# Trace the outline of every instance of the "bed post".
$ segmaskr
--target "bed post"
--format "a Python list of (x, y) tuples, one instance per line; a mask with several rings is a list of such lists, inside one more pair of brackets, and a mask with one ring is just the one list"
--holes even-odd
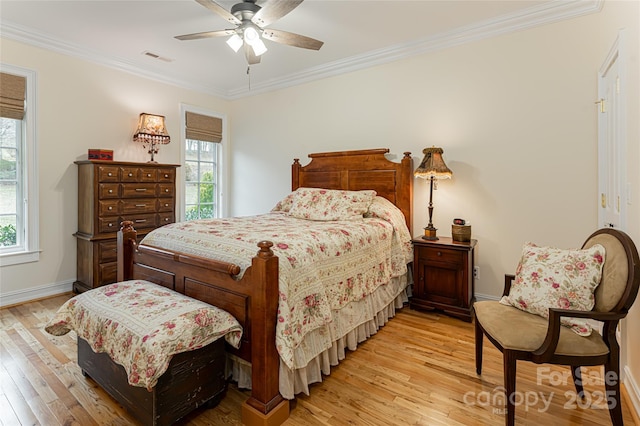
[[(279, 295), (279, 283), (278, 260), (271, 249), (273, 243), (269, 241), (262, 241), (257, 244), (260, 249), (258, 253), (252, 260), (250, 271), (255, 288), (251, 295), (250, 310), (252, 328), (251, 331), (252, 396), (242, 404), (242, 421), (244, 425), (276, 426), (284, 422), (289, 417), (289, 402), (283, 398), (279, 392), (279, 355), (276, 348), (276, 329)], [(257, 283), (264, 283), (264, 287), (260, 285)]]
[(412, 223), (413, 209), (413, 185), (414, 181), (412, 156), (410, 152), (405, 152), (401, 161), (401, 169), (399, 181), (400, 188), (405, 188), (406, 190), (397, 191), (402, 199), (397, 201), (405, 215), (407, 226), (410, 232), (413, 233)]
[(121, 228), (117, 233), (117, 282), (121, 282), (125, 280), (130, 280), (133, 276), (133, 253), (137, 238), (137, 232), (133, 227), (133, 221), (122, 221)]
[(292, 174), (291, 172), (292, 180), (292, 191), (295, 191), (299, 186), (299, 176), (301, 165), (298, 158), (294, 158), (294, 161), (292, 165)]

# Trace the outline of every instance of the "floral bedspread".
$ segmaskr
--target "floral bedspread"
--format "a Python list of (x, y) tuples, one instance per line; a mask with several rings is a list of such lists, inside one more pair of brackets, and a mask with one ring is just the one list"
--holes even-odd
[[(306, 334), (331, 322), (332, 312), (366, 297), (392, 278), (406, 273), (406, 264), (412, 260), (411, 238), (400, 210), (377, 217), (343, 221), (313, 221), (294, 218), (283, 212), (274, 212), (256, 216), (193, 221), (171, 224), (157, 229), (145, 236), (143, 244), (237, 264), (245, 271), (258, 251), (257, 242), (267, 240), (274, 242), (272, 249), (279, 260), (279, 300), (276, 345), (281, 358), (290, 369), (305, 366), (309, 360), (295, 360), (294, 352)], [(326, 345), (330, 345), (332, 340), (328, 339)]]
[(237, 348), (240, 344), (242, 327), (233, 316), (221, 309), (143, 280), (133, 280), (100, 287), (81, 294), (67, 301), (45, 327), (46, 331), (54, 335), (63, 335), (74, 329), (78, 336), (86, 340), (95, 353), (107, 352), (113, 361), (123, 366), (127, 372), (129, 384), (146, 388), (150, 391), (156, 384), (158, 379), (167, 369), (173, 355), (203, 347), (224, 336), (227, 342)]

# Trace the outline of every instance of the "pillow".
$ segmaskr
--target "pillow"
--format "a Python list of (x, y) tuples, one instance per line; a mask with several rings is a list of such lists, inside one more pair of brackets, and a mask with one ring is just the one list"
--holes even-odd
[[(594, 292), (601, 279), (605, 253), (604, 246), (597, 244), (585, 250), (572, 249), (566, 250), (548, 247), (539, 247), (528, 242), (523, 248), (522, 256), (516, 271), (516, 277), (512, 285), (508, 296), (503, 296), (499, 303), (513, 306), (524, 311), (548, 318), (548, 308), (555, 308), (585, 311), (590, 311), (594, 305)], [(585, 320), (563, 317), (560, 322), (580, 335), (587, 336), (591, 334), (592, 328)]]
[(373, 200), (364, 216), (366, 218), (378, 218), (391, 223), (403, 242), (406, 241), (410, 246), (412, 237), (406, 223), (406, 218), (400, 209), (390, 201), (381, 196), (376, 196)]
[(368, 210), (364, 215), (365, 218), (376, 218), (384, 220), (392, 224), (394, 229), (393, 238), (396, 238), (403, 249), (404, 261), (405, 264), (413, 261), (413, 247), (411, 234), (406, 224), (406, 218), (400, 209), (390, 201), (381, 196), (375, 196)]
[(270, 211), (272, 212), (289, 212), (293, 203), (293, 200), (295, 196), (295, 192), (291, 192), (291, 193), (277, 203), (275, 207)]
[(354, 191), (322, 189), (318, 188), (298, 188), (295, 192), (295, 194), (289, 214), (293, 217), (304, 219), (323, 221), (346, 220), (356, 220), (361, 219), (376, 195), (376, 192), (372, 190)]

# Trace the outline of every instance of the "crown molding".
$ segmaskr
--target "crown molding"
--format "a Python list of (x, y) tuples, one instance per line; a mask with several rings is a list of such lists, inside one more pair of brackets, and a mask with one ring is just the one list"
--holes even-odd
[(514, 13), (417, 40), (380, 49), (307, 69), (303, 71), (252, 85), (251, 89), (244, 87), (224, 91), (219, 88), (194, 84), (182, 79), (160, 74), (146, 70), (122, 58), (101, 56), (83, 47), (52, 38), (32, 29), (1, 21), (2, 29), (1, 36), (45, 49), (72, 56), (157, 81), (219, 97), (226, 100), (232, 100), (290, 87), (325, 78), (355, 71), (471, 42), (574, 18), (601, 11), (605, 0), (555, 0)]
[(78, 58), (93, 63), (129, 73), (145, 78), (187, 89), (205, 93), (227, 99), (226, 93), (214, 87), (210, 87), (194, 84), (186, 80), (172, 77), (150, 71), (124, 59), (114, 56), (109, 56), (99, 55), (92, 51), (82, 46), (69, 43), (59, 39), (53, 38), (48, 35), (28, 27), (21, 26), (7, 21), (0, 20), (0, 36), (9, 39), (33, 46)]
[(403, 59), (422, 54), (432, 52), (467, 43), (527, 29), (574, 18), (601, 11), (605, 0), (555, 0), (550, 2), (521, 11), (478, 23), (410, 42), (372, 51), (342, 60), (333, 62), (275, 79), (252, 85), (250, 91), (244, 88), (228, 91), (229, 99), (235, 99), (266, 92), (272, 91), (354, 71)]

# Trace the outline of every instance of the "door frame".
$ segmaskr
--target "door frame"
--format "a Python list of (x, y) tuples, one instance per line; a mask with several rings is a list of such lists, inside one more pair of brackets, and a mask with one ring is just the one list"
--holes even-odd
[[(617, 134), (617, 156), (615, 160), (619, 181), (619, 186), (618, 190), (620, 195), (619, 206), (620, 223), (615, 226), (625, 232), (627, 227), (627, 207), (628, 199), (627, 166), (626, 162), (627, 154), (627, 119), (625, 87), (627, 82), (626, 73), (627, 64), (626, 53), (625, 30), (621, 29), (618, 34), (608, 54), (600, 68), (598, 74), (598, 108), (600, 108), (599, 102), (606, 96), (602, 83), (607, 73), (615, 62), (618, 69), (619, 80), (618, 84), (621, 89), (617, 93), (615, 102), (607, 102), (608, 112), (617, 114), (614, 123)], [(604, 129), (600, 124), (601, 116), (598, 112), (598, 227), (604, 226), (605, 219), (604, 210), (601, 205), (601, 194), (606, 193), (607, 183), (607, 174), (602, 171), (608, 169), (609, 165), (605, 163), (607, 159)]]

